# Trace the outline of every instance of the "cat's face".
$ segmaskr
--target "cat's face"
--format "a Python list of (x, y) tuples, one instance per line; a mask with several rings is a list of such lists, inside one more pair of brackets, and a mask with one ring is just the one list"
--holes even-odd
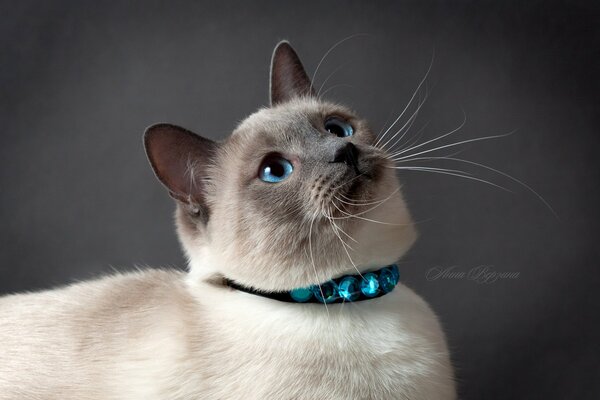
[(149, 129), (146, 138), (148, 155), (158, 176), (179, 202), (177, 217), (179, 234), (195, 276), (222, 275), (244, 285), (266, 290), (284, 290), (320, 283), (338, 275), (394, 262), (410, 247), (415, 237), (414, 227), (401, 195), (392, 164), (381, 150), (373, 146), (375, 139), (366, 122), (345, 107), (319, 100), (313, 95), (309, 80), (291, 47), (285, 43), (277, 47), (273, 57), (271, 89), (273, 105), (250, 116), (224, 142), (217, 144), (170, 125), (158, 125)]

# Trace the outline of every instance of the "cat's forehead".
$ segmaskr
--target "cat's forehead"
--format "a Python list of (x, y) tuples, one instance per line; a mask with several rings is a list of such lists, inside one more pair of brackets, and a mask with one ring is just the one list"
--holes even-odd
[(263, 135), (268, 134), (277, 136), (286, 136), (286, 133), (295, 134), (317, 124), (329, 115), (335, 115), (346, 118), (356, 118), (354, 114), (347, 108), (337, 104), (321, 101), (311, 98), (293, 100), (275, 107), (261, 109), (247, 118), (246, 120), (242, 121), (232, 135), (241, 138), (249, 138), (257, 134)]

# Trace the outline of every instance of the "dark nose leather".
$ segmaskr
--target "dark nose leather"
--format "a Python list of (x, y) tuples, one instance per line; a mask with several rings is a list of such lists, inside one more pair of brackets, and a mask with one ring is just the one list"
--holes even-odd
[(348, 142), (342, 147), (336, 150), (333, 161), (330, 163), (344, 163), (350, 167), (354, 169), (357, 174), (360, 174), (358, 167), (358, 163), (359, 151), (357, 147), (352, 143)]

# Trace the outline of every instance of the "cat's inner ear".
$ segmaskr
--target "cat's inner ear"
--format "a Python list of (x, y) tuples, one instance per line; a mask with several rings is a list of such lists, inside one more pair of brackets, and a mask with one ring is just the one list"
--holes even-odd
[(147, 156), (154, 171), (159, 180), (166, 186), (172, 197), (190, 206), (195, 212), (207, 214), (206, 198), (206, 182), (208, 178), (208, 168), (213, 159), (218, 143), (199, 136), (183, 128), (168, 124), (158, 124), (150, 127), (145, 131), (144, 142)]
[(306, 73), (298, 56), (294, 50), (287, 41), (282, 41), (276, 46), (272, 57), (270, 79), (270, 99), (271, 105), (276, 105), (297, 97), (314, 95), (314, 91), (310, 80)]

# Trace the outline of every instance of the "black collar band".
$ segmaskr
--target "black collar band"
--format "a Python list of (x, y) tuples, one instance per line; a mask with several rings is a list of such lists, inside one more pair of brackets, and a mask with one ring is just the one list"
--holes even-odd
[(361, 301), (373, 299), (384, 295), (392, 291), (399, 281), (399, 272), (397, 264), (393, 264), (374, 271), (363, 273), (365, 274), (345, 275), (317, 285), (280, 292), (267, 292), (253, 289), (243, 286), (225, 278), (226, 285), (234, 289), (251, 294), (268, 298), (284, 302), (299, 303), (324, 303), (328, 304)]

